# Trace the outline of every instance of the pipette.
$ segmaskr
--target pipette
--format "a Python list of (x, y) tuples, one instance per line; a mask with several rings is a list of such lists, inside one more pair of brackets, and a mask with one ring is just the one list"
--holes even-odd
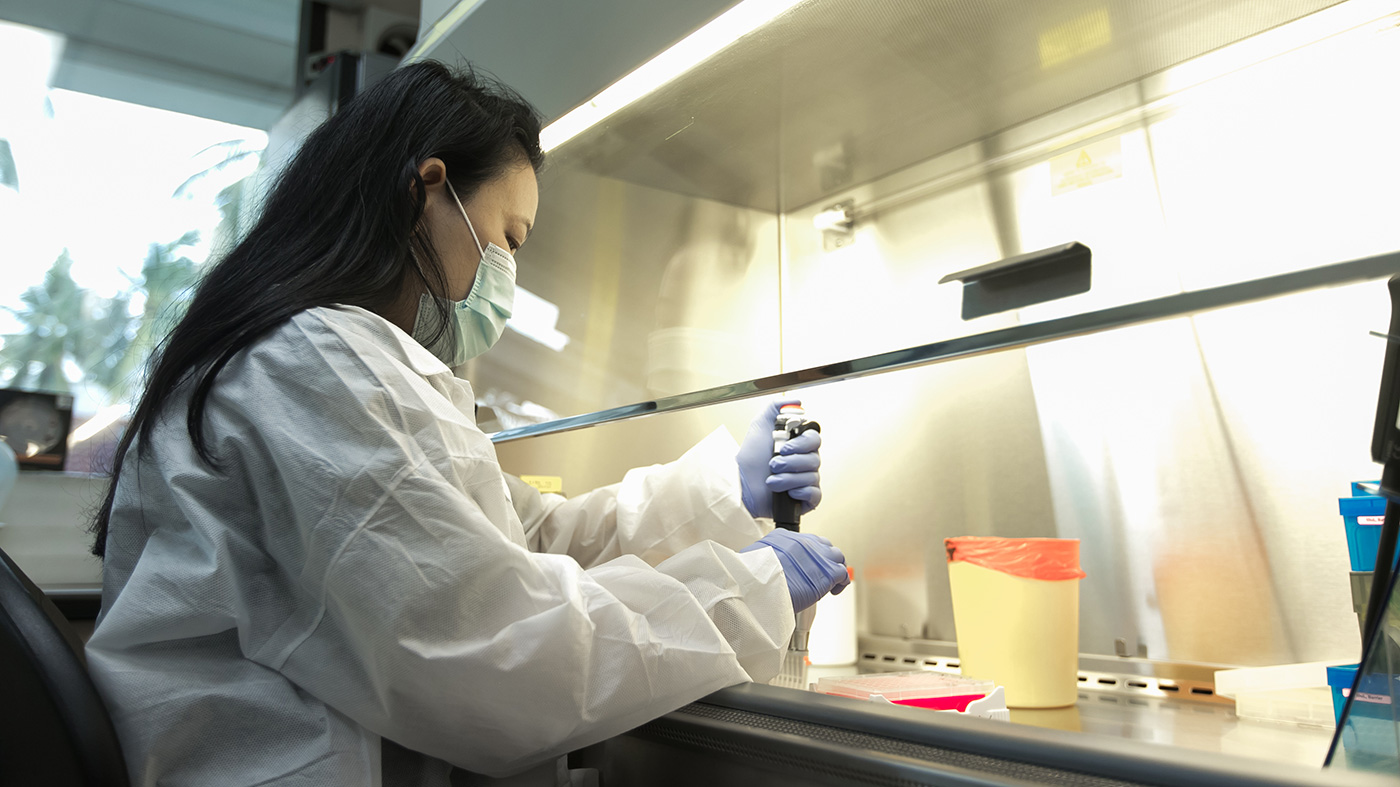
[[(816, 604), (796, 613), (796, 624), (781, 671), (771, 684), (796, 688), (806, 688), (808, 645), (811, 627), (815, 617)], [(781, 447), (788, 441), (809, 430), (820, 431), (818, 422), (805, 420), (805, 412), (800, 405), (790, 404), (782, 407), (776, 419), (773, 434), (773, 455), (778, 457)], [(786, 492), (773, 493), (772, 506), (775, 526), (796, 532), (800, 532), (801, 503)]]

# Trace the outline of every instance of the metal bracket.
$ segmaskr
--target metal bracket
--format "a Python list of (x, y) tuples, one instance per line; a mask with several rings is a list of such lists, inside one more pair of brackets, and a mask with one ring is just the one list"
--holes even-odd
[(816, 214), (813, 219), (814, 227), (822, 233), (824, 251), (830, 252), (848, 245), (854, 241), (855, 233), (854, 200), (846, 200), (831, 206)]

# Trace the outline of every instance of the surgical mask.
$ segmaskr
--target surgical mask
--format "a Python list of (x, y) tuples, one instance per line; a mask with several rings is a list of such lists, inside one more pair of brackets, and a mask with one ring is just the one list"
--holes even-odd
[[(413, 332), (414, 337), (450, 368), (455, 368), (484, 353), (501, 337), (513, 309), (516, 269), (514, 258), (506, 251), (492, 243), (482, 246), (473, 226), (451, 184), (447, 182), (447, 188), (467, 224), (481, 256), (472, 287), (465, 300), (453, 301), (424, 293), (421, 298)], [(434, 316), (437, 310), (434, 299), (450, 308), (452, 316), (446, 329), (434, 343), (429, 341), (436, 328)]]

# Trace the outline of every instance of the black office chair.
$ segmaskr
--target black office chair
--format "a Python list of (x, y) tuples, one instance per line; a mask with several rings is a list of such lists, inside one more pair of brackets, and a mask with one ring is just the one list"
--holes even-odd
[(127, 770), (111, 720), (86, 669), (82, 644), (58, 609), (0, 549), (0, 785), (59, 787), (128, 787)]

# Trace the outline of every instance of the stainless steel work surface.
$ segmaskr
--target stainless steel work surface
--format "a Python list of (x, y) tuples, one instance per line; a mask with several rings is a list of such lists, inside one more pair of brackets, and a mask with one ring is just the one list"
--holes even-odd
[[(1071, 731), (943, 713), (754, 684), (726, 688), (630, 733), (629, 738), (667, 749), (653, 754), (657, 762), (671, 762), (670, 755), (695, 750), (757, 770), (781, 762), (783, 768), (817, 775), (856, 774), (870, 784), (940, 784), (979, 785), (1034, 784), (1187, 787), (1265, 785), (1325, 786), (1394, 784), (1393, 777), (1323, 770), (1319, 762), (1305, 764), (1299, 758), (1326, 745), (1324, 731), (1260, 727), (1234, 722), (1227, 703), (1216, 700), (1197, 710), (1190, 701), (1167, 702), (1174, 710), (1138, 706), (1134, 714), (1095, 705), (1092, 689), (1079, 707), (1031, 717), (1049, 725), (1070, 723)], [(1176, 745), (1159, 745), (1142, 740), (1165, 729), (1193, 731), (1203, 740), (1217, 733), (1222, 740), (1259, 736), (1270, 756), (1243, 756)]]
[(1321, 768), (1332, 737), (1332, 729), (1240, 719), (1229, 704), (1131, 698), (1108, 695), (1081, 694), (1078, 704), (1067, 708), (1042, 710), (1012, 709), (1012, 723), (1149, 742), (1199, 751), (1216, 752), (1243, 757)]
[[(1219, 699), (1203, 701), (1125, 695), (1114, 691), (1080, 691), (1077, 705), (1054, 709), (1010, 709), (1013, 724), (1145, 742), (1194, 751), (1211, 752), (1320, 769), (1330, 745), (1333, 729), (1242, 719), (1235, 715), (1233, 703)], [(808, 679), (814, 684), (819, 678), (882, 671), (864, 666), (811, 667)]]

